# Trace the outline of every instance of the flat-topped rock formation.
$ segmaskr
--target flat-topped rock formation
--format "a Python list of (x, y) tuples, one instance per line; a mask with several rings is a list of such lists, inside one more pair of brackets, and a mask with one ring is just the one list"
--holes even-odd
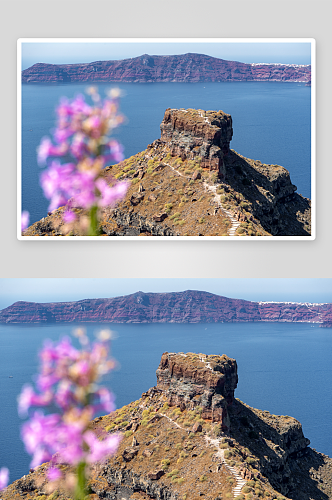
[[(139, 400), (132, 402), (110, 414), (94, 419), (89, 426), (101, 440), (113, 433), (122, 432), (122, 440), (116, 454), (110, 457), (103, 463), (91, 464), (89, 482), (89, 500), (201, 500), (219, 500), (232, 498), (250, 500), (265, 498), (272, 500), (328, 500), (332, 498), (332, 459), (310, 448), (310, 440), (304, 437), (300, 422), (289, 416), (273, 415), (265, 410), (254, 409), (233, 396), (237, 383), (237, 362), (226, 355), (212, 355), (188, 353), (166, 353), (162, 355), (157, 372), (157, 385), (145, 392)], [(66, 489), (66, 480), (72, 472), (68, 466), (61, 466), (63, 478), (52, 486), (46, 478), (50, 464), (44, 463), (13, 483), (0, 493), (2, 500), (19, 500), (25, 498), (32, 500), (68, 500), (73, 497)]]
[(102, 322), (125, 323), (208, 323), (231, 322), (300, 322), (315, 323), (330, 326), (332, 322), (332, 304), (328, 303), (324, 304), (277, 302), (258, 302), (229, 298), (202, 291), (189, 290), (182, 292), (156, 293), (137, 292), (126, 296), (95, 299), (88, 299), (72, 302), (34, 303), (36, 302), (19, 301), (0, 311), (0, 323), (50, 323), (73, 322)]
[(202, 54), (189, 53), (181, 55), (158, 56), (145, 54), (138, 57), (121, 60), (100, 61), (78, 64), (49, 64), (40, 62), (22, 71), (22, 83), (89, 82), (186, 82), (261, 81), (311, 82), (311, 65), (281, 64), (250, 64), (233, 61), (229, 61)]
[(226, 356), (207, 356), (203, 354), (163, 353), (157, 372), (157, 389), (162, 390), (166, 397), (170, 406), (179, 406), (182, 410), (187, 409), (193, 410), (198, 406), (202, 407), (202, 417), (210, 419), (214, 422), (220, 422), (223, 430), (229, 429), (228, 405), (232, 405), (234, 398), (234, 392), (238, 382), (236, 361)]
[(217, 171), (221, 178), (225, 178), (225, 169), (223, 159), (229, 152), (229, 146), (233, 135), (232, 122), (231, 116), (221, 111), (208, 111), (189, 109), (167, 109), (160, 127), (161, 131), (161, 141), (166, 142), (172, 155), (180, 157), (183, 161), (187, 159), (194, 160), (199, 160), (201, 168), (206, 168)]

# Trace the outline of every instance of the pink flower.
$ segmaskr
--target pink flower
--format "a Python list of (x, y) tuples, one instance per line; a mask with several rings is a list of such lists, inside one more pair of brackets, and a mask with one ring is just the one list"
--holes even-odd
[(76, 97), (72, 102), (70, 106), (70, 110), (73, 115), (82, 113), (86, 115), (90, 114), (91, 110), (91, 107), (85, 102), (85, 98), (84, 95), (80, 94), (76, 96)]
[[(50, 161), (47, 170), (42, 173), (40, 183), (46, 198), (50, 200), (48, 210), (52, 212), (60, 206), (65, 205), (69, 202), (70, 206), (89, 210), (93, 207), (102, 207), (113, 204), (127, 192), (122, 188), (115, 190), (100, 179), (100, 171), (110, 159), (118, 162), (124, 159), (123, 148), (116, 140), (110, 140), (108, 133), (124, 119), (118, 113), (118, 100), (113, 96), (102, 103), (96, 89), (90, 92), (95, 106), (88, 106), (83, 95), (78, 95), (71, 101), (63, 97), (57, 109), (57, 126), (52, 132), (55, 144), (47, 137), (43, 138), (37, 150), (38, 154), (38, 163), (43, 165), (54, 157), (65, 157), (70, 154), (74, 162), (62, 165), (59, 161)], [(74, 215), (66, 210), (64, 218), (65, 223), (72, 222)], [(94, 211), (91, 217), (98, 218)], [(95, 182), (99, 180), (100, 189)]]
[(37, 395), (33, 390), (33, 388), (29, 385), (25, 385), (21, 393), (18, 398), (18, 410), (20, 415), (22, 416), (27, 414), (28, 410), (31, 406), (46, 406), (50, 403), (52, 396), (50, 392), (46, 392), (41, 395)]
[(57, 161), (53, 161), (48, 170), (42, 172), (40, 179), (40, 183), (43, 190), (45, 197), (51, 200), (49, 207), (48, 206), (49, 211), (53, 211), (60, 206), (66, 204), (71, 194), (72, 184), (72, 176), (75, 168), (74, 164), (70, 163), (62, 165)]
[(54, 131), (53, 136), (57, 143), (62, 143), (66, 141), (72, 136), (74, 132), (70, 127), (62, 128), (60, 126)]
[(45, 164), (46, 161), (50, 154), (51, 148), (52, 148), (52, 144), (51, 140), (47, 137), (44, 137), (41, 142), (41, 143), (37, 149), (37, 155), (38, 163), (41, 164)]
[(56, 112), (58, 116), (65, 120), (66, 119), (73, 114), (73, 112), (70, 104), (67, 98), (66, 97), (62, 97), (61, 99), (60, 97), (60, 105), (57, 107)]
[(76, 207), (83, 208), (87, 209), (93, 206), (96, 202), (94, 173), (88, 172), (79, 172), (72, 178), (72, 205)]
[(62, 472), (56, 467), (51, 467), (49, 470), (48, 468), (47, 477), (50, 482), (56, 481), (62, 477)]
[(87, 430), (88, 423), (96, 409), (110, 411), (114, 409), (114, 397), (106, 388), (102, 387), (96, 390), (96, 384), (99, 376), (110, 371), (114, 365), (107, 359), (108, 353), (106, 341), (96, 342), (91, 346), (87, 345), (86, 350), (77, 350), (72, 345), (70, 339), (64, 338), (57, 345), (48, 340), (40, 354), (41, 366), (41, 372), (37, 379), (37, 385), (41, 394), (36, 394), (30, 386), (25, 386), (19, 398), (19, 413), (24, 413), (32, 406), (57, 405), (60, 410), (59, 414), (44, 415), (43, 411), (35, 411), (30, 420), (23, 425), (21, 433), (27, 452), (32, 455), (31, 467), (35, 467), (53, 456), (53, 463), (67, 463), (75, 466), (80, 462), (94, 461), (114, 452), (119, 439), (114, 436), (100, 443), (97, 438), (93, 438)]
[(96, 186), (99, 190), (101, 195), (100, 199), (98, 201), (98, 205), (102, 207), (115, 204), (118, 200), (124, 197), (128, 188), (128, 183), (124, 182), (119, 183), (112, 187), (110, 187), (104, 179), (100, 178), (95, 181)]
[(38, 163), (41, 165), (45, 164), (47, 159), (51, 156), (63, 156), (67, 153), (68, 149), (68, 145), (63, 142), (58, 146), (54, 146), (51, 141), (48, 137), (44, 137), (40, 145), (37, 149), (37, 155)]
[(119, 162), (123, 161), (124, 157), (123, 150), (124, 152), (124, 149), (122, 145), (120, 144), (115, 140), (111, 140), (109, 143), (110, 150), (110, 154), (111, 158), (117, 162)]
[(74, 212), (70, 210), (66, 210), (63, 215), (63, 221), (66, 223), (71, 223), (76, 220), (76, 214)]
[(23, 211), (21, 217), (21, 231), (23, 232), (29, 225), (30, 215), (28, 211)]
[(35, 412), (31, 420), (24, 424), (22, 428), (21, 435), (26, 449), (28, 453), (34, 455), (30, 466), (33, 468), (41, 464), (43, 461), (50, 460), (52, 454), (58, 451), (57, 449), (55, 435), (56, 437), (56, 428), (60, 421), (60, 416), (56, 414), (53, 414), (45, 416), (42, 412)]
[(55, 401), (58, 406), (62, 409), (64, 410), (68, 408), (74, 403), (74, 399), (70, 382), (66, 380), (62, 380), (64, 381), (61, 381), (58, 387), (57, 391), (55, 395)]
[(112, 393), (105, 388), (100, 388), (95, 394), (95, 396), (99, 397), (99, 403), (97, 403), (94, 407), (95, 411), (104, 411), (109, 413), (115, 410), (115, 408), (114, 397)]
[(86, 153), (86, 149), (85, 138), (83, 134), (81, 133), (76, 133), (73, 138), (70, 148), (70, 151), (74, 157), (78, 159), (83, 158), (83, 157)]
[(9, 478), (9, 469), (4, 467), (0, 469), (0, 490), (1, 490), (7, 487), (8, 482)]
[(87, 463), (92, 463), (105, 460), (110, 455), (115, 453), (117, 449), (121, 439), (120, 435), (113, 435), (101, 441), (98, 439), (92, 431), (86, 431), (84, 435), (84, 441), (88, 444), (89, 448), (89, 452), (86, 458)]

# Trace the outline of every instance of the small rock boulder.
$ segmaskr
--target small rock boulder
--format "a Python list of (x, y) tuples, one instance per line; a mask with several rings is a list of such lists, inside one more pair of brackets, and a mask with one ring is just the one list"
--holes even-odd
[(144, 194), (140, 193), (133, 193), (130, 199), (131, 204), (135, 206), (137, 206), (143, 199), (144, 198)]
[(153, 453), (153, 451), (147, 448), (143, 451), (142, 455), (146, 457), (151, 457)]
[(161, 222), (166, 219), (168, 215), (166, 214), (168, 213), (158, 213), (160, 214), (156, 214), (152, 216), (152, 219), (156, 222)]
[(151, 424), (159, 421), (162, 417), (158, 414), (155, 415), (155, 416), (151, 418), (148, 422), (148, 424)]
[(164, 470), (161, 469), (156, 471), (148, 473), (148, 478), (151, 480), (157, 480), (165, 474)]
[(158, 166), (153, 169), (153, 172), (156, 172), (161, 170), (166, 167), (166, 165), (162, 163), (161, 162)]
[(140, 449), (136, 446), (137, 447), (131, 447), (125, 448), (122, 454), (124, 460), (127, 462), (131, 461), (137, 454), (139, 450)]
[(196, 422), (195, 422), (192, 428), (192, 431), (193, 433), (202, 432), (202, 425), (200, 423)]
[(199, 171), (195, 171), (192, 176), (192, 180), (194, 180), (194, 181), (198, 179), (201, 179), (201, 173)]

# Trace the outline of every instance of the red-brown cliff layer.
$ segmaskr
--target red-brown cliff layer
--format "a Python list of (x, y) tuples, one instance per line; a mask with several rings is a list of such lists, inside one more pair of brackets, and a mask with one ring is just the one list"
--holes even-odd
[(141, 56), (124, 60), (102, 61), (80, 64), (54, 64), (38, 63), (22, 71), (22, 83), (90, 82), (192, 82), (209, 81), (213, 82), (232, 81), (275, 81), (298, 82), (311, 82), (311, 65), (250, 64), (233, 61), (229, 61), (201, 54), (188, 53), (183, 55), (153, 56), (145, 54)]
[(232, 120), (231, 116), (221, 111), (207, 111), (191, 109), (169, 109), (166, 110), (161, 126), (161, 141), (166, 142), (171, 152), (172, 156), (179, 156), (182, 160), (189, 159), (193, 160), (200, 159), (200, 167), (218, 171), (219, 177), (224, 178), (226, 173), (223, 159), (228, 154), (230, 149), (229, 145), (233, 135)]
[(160, 364), (157, 370), (157, 388), (163, 392), (167, 399), (170, 406), (179, 406), (181, 410), (188, 409), (192, 410), (199, 406), (202, 408), (202, 417), (210, 419), (214, 422), (220, 422), (223, 429), (229, 429), (228, 406), (232, 406), (234, 399), (234, 393), (238, 381), (236, 360), (225, 356), (186, 353), (166, 353), (162, 355)]
[(99, 299), (88, 299), (75, 302), (39, 303), (20, 301), (0, 311), (0, 323), (35, 323), (70, 322), (102, 322), (125, 323), (193, 323), (241, 322), (265, 321), (270, 322), (305, 322), (320, 323), (326, 325), (332, 324), (332, 304), (328, 303), (324, 304), (264, 302), (254, 302), (238, 299), (233, 299), (201, 291), (185, 291), (169, 293), (150, 293), (138, 292), (127, 296)]

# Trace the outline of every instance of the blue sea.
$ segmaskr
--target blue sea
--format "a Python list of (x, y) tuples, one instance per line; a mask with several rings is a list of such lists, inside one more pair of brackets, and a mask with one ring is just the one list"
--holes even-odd
[[(311, 199), (311, 88), (302, 83), (268, 82), (173, 83), (154, 83), (98, 84), (100, 95), (104, 96), (105, 90), (117, 86), (123, 93), (121, 100), (121, 111), (127, 118), (127, 122), (118, 129), (114, 135), (123, 145), (126, 158), (145, 149), (149, 143), (160, 137), (160, 124), (167, 108), (198, 108), (208, 110), (221, 110), (232, 115), (234, 132), (231, 148), (248, 158), (259, 160), (265, 163), (282, 165), (290, 171), (292, 181), (297, 187), (299, 193)], [(40, 170), (36, 161), (36, 149), (43, 137), (49, 135), (55, 124), (55, 108), (61, 96), (72, 98), (79, 93), (84, 93), (88, 84), (22, 84), (22, 209), (30, 212), (30, 223), (35, 222), (47, 214), (48, 201), (44, 198), (39, 183)]]
[[(302, 423), (304, 434), (311, 442), (311, 447), (332, 457), (332, 435), (331, 431), (332, 411), (332, 330), (305, 323), (256, 323), (210, 324), (113, 324), (108, 325), (118, 336), (112, 343), (112, 354), (118, 361), (120, 367), (107, 378), (104, 383), (116, 394), (117, 408), (140, 398), (141, 394), (157, 383), (155, 373), (163, 352), (199, 352), (209, 354), (225, 354), (237, 360), (239, 380), (235, 396), (251, 406), (276, 414), (293, 416)], [(76, 325), (66, 324), (52, 326), (0, 325), (0, 378), (1, 416), (0, 439), (0, 468), (6, 465), (10, 470), (10, 481), (15, 480), (28, 472), (30, 459), (23, 449), (19, 429), (22, 422), (18, 416), (16, 399), (24, 383), (31, 382), (38, 368), (37, 352), (46, 338), (57, 340), (64, 335), (70, 335)], [(90, 339), (103, 325), (88, 324), (87, 329)]]

